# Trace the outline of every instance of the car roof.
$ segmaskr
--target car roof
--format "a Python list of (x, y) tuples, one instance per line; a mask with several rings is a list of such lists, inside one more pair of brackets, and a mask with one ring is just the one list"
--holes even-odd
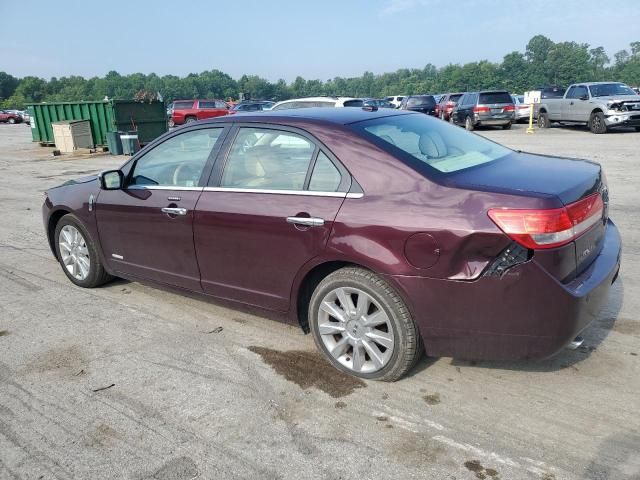
[(292, 122), (312, 121), (320, 123), (328, 123), (341, 125), (345, 125), (362, 121), (386, 117), (402, 115), (412, 115), (416, 112), (402, 111), (387, 108), (371, 109), (355, 107), (337, 108), (317, 107), (307, 108), (293, 109), (274, 111), (265, 111), (255, 114), (247, 114), (226, 116), (207, 119), (198, 123), (206, 123), (243, 122), (285, 123)]
[(572, 85), (589, 86), (591, 86), (607, 84), (619, 84), (626, 85), (622, 82), (612, 81), (606, 81), (602, 82), (577, 82)]

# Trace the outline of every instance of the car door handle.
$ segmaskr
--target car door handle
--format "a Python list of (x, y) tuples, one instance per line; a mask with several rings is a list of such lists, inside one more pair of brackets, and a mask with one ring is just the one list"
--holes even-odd
[(324, 226), (324, 219), (316, 217), (299, 217), (291, 216), (286, 218), (287, 223), (296, 225), (300, 225), (304, 226), (313, 227)]
[(186, 208), (174, 207), (164, 207), (160, 210), (164, 213), (172, 215), (179, 215), (183, 216), (186, 215), (188, 210)]

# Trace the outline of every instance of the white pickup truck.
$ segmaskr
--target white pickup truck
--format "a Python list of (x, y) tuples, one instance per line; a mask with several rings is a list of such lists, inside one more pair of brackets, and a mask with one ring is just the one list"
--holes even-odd
[(563, 98), (543, 98), (539, 106), (538, 123), (539, 128), (547, 128), (554, 122), (587, 124), (591, 132), (598, 134), (606, 133), (610, 127), (635, 127), (636, 131), (640, 131), (640, 96), (625, 84), (614, 82), (592, 82), (571, 85), (566, 91)]

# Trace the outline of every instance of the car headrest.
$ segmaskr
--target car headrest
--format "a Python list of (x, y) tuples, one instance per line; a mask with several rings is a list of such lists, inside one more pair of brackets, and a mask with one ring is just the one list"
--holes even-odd
[(447, 155), (447, 147), (441, 135), (436, 132), (426, 132), (421, 134), (419, 140), (419, 149), (422, 154), (430, 158), (440, 158)]

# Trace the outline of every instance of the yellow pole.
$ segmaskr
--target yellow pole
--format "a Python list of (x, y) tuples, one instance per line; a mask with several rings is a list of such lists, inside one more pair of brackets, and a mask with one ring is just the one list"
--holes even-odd
[(529, 126), (526, 131), (527, 134), (531, 134), (534, 133), (533, 124), (533, 116), (534, 104), (532, 103), (530, 103), (530, 111), (529, 122)]

